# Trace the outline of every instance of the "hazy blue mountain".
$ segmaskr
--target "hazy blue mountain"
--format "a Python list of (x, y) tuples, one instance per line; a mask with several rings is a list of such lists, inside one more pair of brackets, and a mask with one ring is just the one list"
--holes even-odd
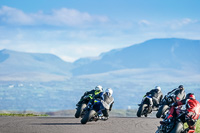
[[(187, 93), (192, 92), (196, 93), (196, 98), (200, 100), (198, 96), (200, 89), (200, 40), (192, 40), (171, 38), (173, 39), (155, 39), (147, 41), (143, 43), (137, 44), (124, 48), (111, 50), (110, 52), (102, 53), (100, 56), (91, 58), (83, 58), (78, 60), (73, 63), (69, 63), (62, 60), (56, 56), (51, 54), (45, 54), (17, 52), (5, 49), (0, 51), (0, 104), (1, 102), (0, 110), (25, 110), (50, 111), (68, 109), (75, 109), (75, 106), (84, 92), (92, 89), (97, 85), (101, 85), (105, 88), (112, 88), (114, 91), (113, 95), (115, 99), (114, 109), (138, 108), (137, 104), (141, 102), (142, 98), (146, 92), (153, 88), (157, 85), (161, 86), (163, 94), (183, 84)], [(27, 81), (29, 78), (34, 80)]]
[(101, 54), (97, 59), (93, 59), (87, 58), (80, 59), (75, 62), (74, 63), (76, 67), (73, 71), (74, 75), (82, 75), (89, 74), (102, 73), (117, 70), (137, 68), (169, 68), (181, 70), (191, 70), (200, 72), (200, 51), (199, 53), (200, 47), (200, 40), (193, 40), (181, 39), (172, 38), (168, 39), (154, 39), (138, 44), (133, 45), (125, 48), (112, 50), (109, 52)]
[(0, 74), (6, 76), (16, 76), (14, 77), (21, 76), (26, 76), (31, 78), (31, 76), (40, 76), (45, 74), (50, 76), (51, 75), (70, 76), (70, 70), (72, 66), (72, 64), (64, 61), (62, 60), (58, 57), (52, 54), (29, 53), (19, 52), (18, 52), (5, 49), (0, 51)]
[(73, 76), (80, 75), (97, 74), (126, 69), (144, 69), (148, 68), (157, 69), (174, 69), (178, 70), (200, 72), (200, 40), (193, 40), (170, 38), (172, 39), (153, 39), (142, 43), (119, 49), (115, 49), (105, 53), (102, 53), (99, 57), (87, 58), (82, 58), (76, 61), (72, 64), (64, 61), (55, 55), (49, 54), (30, 53), (18, 52), (4, 49), (0, 51), (0, 74), (3, 75), (30, 75), (30, 73), (36, 74), (52, 74), (62, 76), (71, 76), (73, 72)]

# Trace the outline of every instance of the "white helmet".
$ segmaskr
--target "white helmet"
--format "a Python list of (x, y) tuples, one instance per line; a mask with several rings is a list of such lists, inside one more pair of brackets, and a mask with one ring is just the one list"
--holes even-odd
[(107, 96), (112, 96), (113, 92), (114, 91), (110, 88), (108, 88), (104, 91), (109, 95)]
[(99, 90), (101, 93), (103, 90), (102, 86), (99, 85), (95, 87), (95, 90)]
[(155, 86), (155, 89), (158, 89), (159, 93), (161, 91), (161, 87), (157, 86)]

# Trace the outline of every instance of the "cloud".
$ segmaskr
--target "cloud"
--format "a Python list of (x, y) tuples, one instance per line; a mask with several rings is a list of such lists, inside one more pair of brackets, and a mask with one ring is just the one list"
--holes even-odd
[(43, 25), (62, 26), (80, 26), (86, 24), (99, 23), (103, 23), (108, 21), (108, 18), (105, 16), (92, 15), (86, 12), (81, 12), (77, 10), (73, 9), (63, 8), (55, 10), (57, 9), (54, 9), (50, 14), (46, 14), (42, 12), (44, 11), (40, 11), (36, 13), (25, 13), (22, 11), (18, 9), (6, 6), (2, 6), (2, 7), (0, 10), (0, 21), (1, 21), (7, 24), (29, 25)]
[(0, 44), (3, 45), (5, 45), (11, 43), (11, 40), (0, 40)]
[(34, 22), (33, 18), (32, 18), (27, 14), (26, 14), (23, 12), (17, 9), (5, 6), (3, 6), (0, 10), (0, 20), (6, 23), (15, 23), (25, 25), (29, 24), (29, 25), (33, 23)]
[(79, 12), (78, 10), (72, 9), (63, 8), (59, 10), (53, 10), (52, 17), (51, 15), (51, 19), (53, 23), (53, 24), (64, 25), (78, 25), (86, 23), (97, 22), (106, 22), (107, 20), (107, 18), (105, 17), (97, 16), (93, 16), (88, 13), (82, 12), (84, 13)]
[(169, 22), (170, 24), (171, 29), (175, 29), (173, 30), (177, 29), (182, 28), (185, 26), (192, 25), (198, 22), (197, 20), (193, 20), (189, 18), (183, 18), (185, 19), (171, 21)]
[(149, 21), (145, 20), (140, 20), (139, 23), (139, 25), (143, 25), (147, 26), (151, 24)]

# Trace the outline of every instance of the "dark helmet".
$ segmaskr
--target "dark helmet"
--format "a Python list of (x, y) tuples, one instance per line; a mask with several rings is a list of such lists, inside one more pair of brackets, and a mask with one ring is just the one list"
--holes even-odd
[(194, 93), (189, 93), (186, 95), (186, 99), (195, 99), (195, 97)]
[(180, 89), (184, 89), (183, 85), (179, 85), (178, 89), (179, 88)]

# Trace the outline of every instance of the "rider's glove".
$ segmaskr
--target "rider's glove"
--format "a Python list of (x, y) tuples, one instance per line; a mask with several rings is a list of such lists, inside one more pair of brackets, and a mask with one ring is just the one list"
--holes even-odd
[(92, 105), (92, 103), (89, 102), (87, 106), (89, 109)]
[(173, 103), (169, 105), (170, 107), (173, 106), (174, 106), (174, 107), (178, 105), (175, 101), (174, 103)]

